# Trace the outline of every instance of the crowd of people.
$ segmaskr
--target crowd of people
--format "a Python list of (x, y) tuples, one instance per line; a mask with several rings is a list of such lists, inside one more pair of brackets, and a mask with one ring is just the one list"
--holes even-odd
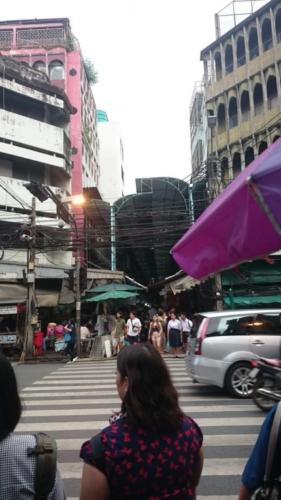
[(120, 349), (123, 345), (129, 344), (150, 342), (158, 352), (162, 353), (169, 350), (177, 357), (182, 353), (186, 352), (188, 340), (193, 324), (191, 320), (187, 318), (186, 312), (177, 315), (175, 310), (171, 309), (167, 314), (161, 309), (157, 310), (153, 307), (141, 318), (139, 318), (136, 311), (132, 309), (126, 322), (121, 311), (116, 314), (116, 325), (111, 333), (114, 356), (118, 353)]
[[(173, 308), (166, 312), (163, 310), (152, 307), (149, 309), (143, 310), (139, 313), (133, 308), (130, 312), (118, 311), (116, 314), (102, 313), (93, 318), (88, 318), (83, 321), (80, 328), (80, 339), (82, 352), (86, 353), (90, 352), (93, 340), (96, 336), (107, 335), (111, 335), (112, 355), (116, 356), (122, 347), (129, 344), (150, 342), (160, 354), (168, 350), (177, 357), (186, 352), (189, 337), (192, 327), (192, 322), (184, 312), (177, 314), (175, 309)], [(44, 333), (41, 329), (40, 324), (37, 325), (34, 334), (34, 352), (37, 357), (47, 352), (53, 351), (68, 356), (72, 359), (75, 357), (77, 337), (76, 325), (74, 319), (69, 319), (58, 323), (49, 322)]]
[[(81, 445), (80, 456), (84, 464), (81, 479), (80, 500), (127, 500), (163, 499), (194, 500), (204, 464), (203, 433), (196, 421), (184, 414), (179, 405), (178, 396), (163, 358), (151, 344), (148, 342), (129, 345), (120, 350), (117, 359), (116, 387), (121, 401), (120, 412), (114, 414), (104, 429)], [(50, 468), (50, 459), (46, 460), (40, 455), (40, 466), (38, 466), (41, 447), (37, 445), (37, 435), (14, 433), (21, 416), (22, 409), (13, 368), (7, 358), (0, 354), (0, 498), (4, 500), (34, 500), (39, 497), (48, 500), (65, 500), (64, 485), (55, 464)], [(274, 415), (277, 408), (273, 408), (266, 419), (242, 477), (242, 483), (239, 500), (251, 499), (253, 492), (263, 484), (270, 431)], [(280, 430), (273, 465), (274, 473), (280, 474), (281, 435)], [(43, 471), (45, 495), (40, 494), (39, 490), (38, 471)], [(52, 448), (51, 444), (48, 448), (49, 455)]]

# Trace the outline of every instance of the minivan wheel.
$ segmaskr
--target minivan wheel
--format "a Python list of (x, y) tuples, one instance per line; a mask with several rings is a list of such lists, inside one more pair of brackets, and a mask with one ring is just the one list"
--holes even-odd
[(229, 368), (226, 376), (225, 385), (228, 392), (231, 395), (238, 398), (248, 398), (252, 396), (254, 382), (247, 377), (252, 369), (249, 363), (244, 362), (240, 362)]

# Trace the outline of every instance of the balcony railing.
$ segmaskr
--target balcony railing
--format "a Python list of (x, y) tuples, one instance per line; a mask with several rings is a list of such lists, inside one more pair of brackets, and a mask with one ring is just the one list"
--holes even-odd
[(64, 45), (65, 41), (65, 31), (63, 27), (49, 27), (45, 28), (32, 28), (18, 29), (16, 33), (16, 43), (17, 47), (21, 48), (26, 47), (52, 47), (57, 46)]

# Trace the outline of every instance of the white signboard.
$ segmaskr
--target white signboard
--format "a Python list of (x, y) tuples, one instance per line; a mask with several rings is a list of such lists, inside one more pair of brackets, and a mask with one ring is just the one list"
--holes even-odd
[(17, 314), (17, 306), (13, 305), (13, 306), (6, 305), (8, 306), (1, 306), (0, 304), (0, 316), (6, 315), (10, 315)]

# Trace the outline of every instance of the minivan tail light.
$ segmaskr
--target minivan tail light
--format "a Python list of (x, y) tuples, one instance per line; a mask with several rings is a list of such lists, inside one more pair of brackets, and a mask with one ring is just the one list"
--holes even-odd
[(195, 355), (201, 355), (202, 353), (202, 344), (206, 334), (208, 325), (208, 319), (206, 318), (204, 318), (199, 328), (195, 345), (195, 349), (194, 351)]

